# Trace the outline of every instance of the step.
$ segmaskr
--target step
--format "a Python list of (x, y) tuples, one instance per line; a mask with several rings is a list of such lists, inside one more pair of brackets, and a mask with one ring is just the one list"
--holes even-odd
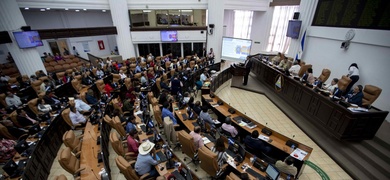
[(375, 154), (379, 157), (383, 159), (387, 162), (390, 162), (390, 148), (387, 148), (381, 144), (375, 141), (371, 140), (364, 140), (366, 141), (362, 141), (362, 145), (364, 146)]
[[(361, 158), (364, 160), (360, 162), (359, 161), (359, 165), (363, 166), (363, 168), (367, 168), (368, 172), (375, 176), (384, 175), (382, 176), (387, 178), (385, 179), (390, 179), (390, 163), (379, 157), (373, 152), (368, 149), (359, 143), (350, 143), (349, 145), (351, 149), (356, 155), (351, 156), (353, 155), (348, 156), (352, 159), (359, 157), (357, 158)], [(374, 173), (373, 174), (372, 169), (374, 169), (379, 172)]]
[(390, 149), (390, 137), (389, 139), (390, 131), (390, 124), (389, 122), (385, 120), (380, 127), (377, 132), (373, 140), (377, 142), (381, 145), (388, 149)]

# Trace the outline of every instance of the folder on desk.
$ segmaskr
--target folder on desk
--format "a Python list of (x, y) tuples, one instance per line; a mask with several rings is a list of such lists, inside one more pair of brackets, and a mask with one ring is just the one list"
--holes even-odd
[(187, 114), (182, 114), (183, 120), (187, 120), (188, 118)]
[(205, 99), (206, 102), (213, 102), (213, 100), (211, 99)]

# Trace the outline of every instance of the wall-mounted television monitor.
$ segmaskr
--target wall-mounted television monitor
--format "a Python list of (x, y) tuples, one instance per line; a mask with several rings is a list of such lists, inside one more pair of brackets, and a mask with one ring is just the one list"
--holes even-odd
[(1, 31), (0, 34), (0, 44), (11, 43), (12, 43), (12, 41), (10, 37), (8, 32), (6, 31)]
[(223, 37), (222, 42), (222, 50), (221, 59), (230, 61), (243, 62), (245, 61), (247, 56), (250, 55), (252, 40), (248, 39), (243, 39), (228, 37)]
[(161, 39), (162, 42), (177, 42), (178, 40), (177, 31), (160, 31)]
[(290, 37), (294, 39), (298, 39), (299, 37), (302, 21), (296, 20), (290, 20), (288, 25), (287, 34), (287, 35), (285, 36)]
[(38, 32), (39, 31), (22, 31), (20, 32), (13, 32), (13, 34), (18, 45), (21, 49), (37, 47), (38, 46), (43, 46), (43, 44)]

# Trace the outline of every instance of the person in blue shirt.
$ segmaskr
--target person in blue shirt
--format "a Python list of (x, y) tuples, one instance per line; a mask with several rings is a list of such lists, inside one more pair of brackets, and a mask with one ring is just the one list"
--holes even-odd
[(158, 160), (157, 162), (154, 158), (153, 160), (153, 154), (155, 153), (155, 149), (154, 148), (155, 144), (151, 142), (147, 141), (145, 141), (140, 145), (138, 149), (139, 153), (135, 164), (135, 170), (137, 174), (141, 176), (147, 173), (150, 175), (145, 178), (157, 177), (159, 174), (155, 168), (154, 166), (158, 164)]
[(363, 87), (362, 85), (358, 85), (356, 86), (346, 95), (341, 99), (346, 100), (344, 101), (348, 102), (352, 104), (355, 104), (359, 106), (362, 106), (363, 93), (362, 94)]
[(140, 65), (137, 65), (135, 69), (135, 73), (139, 73), (142, 72)]
[(136, 118), (132, 115), (131, 115), (127, 118), (126, 131), (128, 133), (130, 133), (131, 130), (136, 129), (136, 120), (135, 122)]
[(177, 121), (173, 115), (173, 113), (172, 112), (168, 110), (169, 106), (169, 102), (164, 102), (162, 112), (162, 119), (163, 119), (168, 116), (172, 120), (174, 125), (177, 124)]
[(93, 104), (93, 105), (98, 103), (98, 100), (94, 97), (94, 93), (92, 89), (88, 89), (87, 93), (86, 94), (86, 100), (88, 103), (89, 104)]

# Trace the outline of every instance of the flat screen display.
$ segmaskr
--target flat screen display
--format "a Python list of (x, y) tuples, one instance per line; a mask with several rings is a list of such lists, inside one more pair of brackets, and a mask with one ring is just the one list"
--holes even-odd
[(226, 60), (232, 61), (243, 62), (245, 61), (247, 56), (250, 55), (252, 40), (248, 39), (241, 39), (229, 37), (223, 37), (222, 42), (222, 50), (221, 59)]
[(177, 31), (160, 31), (161, 37), (161, 41), (166, 42), (177, 42), (178, 40)]
[(273, 165), (269, 164), (266, 169), (266, 173), (268, 177), (272, 180), (274, 180), (278, 179), (279, 173), (279, 172)]
[(302, 21), (296, 20), (290, 20), (288, 25), (287, 34), (287, 35), (285, 36), (290, 37), (294, 39), (298, 39), (299, 37)]
[(20, 48), (22, 49), (27, 48), (31, 48), (39, 46), (43, 46), (43, 44), (38, 32), (39, 31), (23, 31), (19, 32), (13, 32), (15, 39), (16, 40), (19, 47)]

